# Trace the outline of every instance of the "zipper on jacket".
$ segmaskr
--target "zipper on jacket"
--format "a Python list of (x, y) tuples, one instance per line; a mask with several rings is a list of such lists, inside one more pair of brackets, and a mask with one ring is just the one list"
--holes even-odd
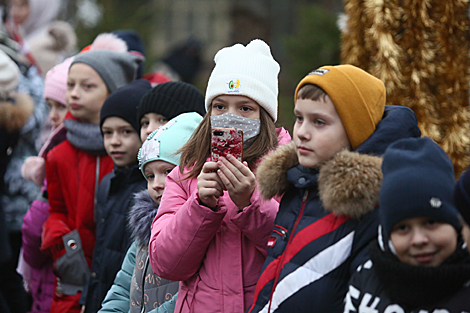
[(268, 309), (268, 313), (270, 313), (272, 298), (275, 289), (281, 272), (284, 259), (285, 256), (292, 241), (295, 234), (296, 229), (303, 215), (304, 210), (306, 205), (306, 201), (308, 197), (308, 191), (307, 189), (304, 193), (302, 200), (301, 207), (299, 214), (297, 218), (291, 231), (291, 236), (290, 236), (283, 253), (279, 264), (276, 270), (276, 274), (274, 279), (274, 283), (271, 292)]
[(145, 307), (144, 303), (145, 299), (145, 292), (144, 294), (145, 287), (144, 289), (145, 283), (145, 279), (149, 264), (149, 256), (148, 254), (145, 263), (142, 279), (142, 283), (141, 290), (142, 294), (141, 301), (141, 311), (139, 312), (144, 313), (145, 311)]

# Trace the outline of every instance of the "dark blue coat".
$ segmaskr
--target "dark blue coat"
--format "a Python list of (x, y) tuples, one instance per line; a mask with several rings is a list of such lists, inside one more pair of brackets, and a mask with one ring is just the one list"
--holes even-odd
[(146, 181), (137, 165), (127, 169), (117, 168), (115, 165), (115, 170), (104, 177), (99, 185), (95, 210), (96, 234), (96, 241), (94, 249), (90, 280), (87, 288), (82, 294), (81, 300), (85, 300), (86, 312), (96, 312), (101, 308), (101, 304), (111, 286), (118, 271), (120, 270), (122, 262), (131, 243), (130, 232), (127, 226), (127, 219), (128, 213), (133, 204), (134, 194), (146, 188)]
[(369, 248), (371, 259), (358, 268), (356, 273), (352, 277), (345, 300), (344, 313), (356, 312), (361, 313), (375, 312), (380, 313), (386, 312), (407, 313), (417, 312), (422, 313), (457, 313), (470, 312), (470, 255), (465, 247), (459, 244), (455, 252), (437, 267), (422, 267), (409, 265), (402, 263), (389, 251), (381, 251), (377, 241), (373, 241)]
[(340, 152), (318, 170), (305, 168), (299, 165), (293, 145), (282, 147), (269, 156), (261, 163), (257, 173), (261, 191), (267, 197), (284, 193), (276, 219), (272, 236), (268, 243), (268, 254), (255, 293), (254, 305), (248, 312), (342, 312), (349, 279), (357, 267), (368, 259), (367, 246), (376, 237), (378, 224), (376, 208), (381, 180), (381, 159), (372, 155), (381, 155), (389, 144), (398, 139), (410, 137), (419, 137), (420, 133), (414, 113), (406, 107), (386, 106), (385, 114), (375, 131), (355, 152)]

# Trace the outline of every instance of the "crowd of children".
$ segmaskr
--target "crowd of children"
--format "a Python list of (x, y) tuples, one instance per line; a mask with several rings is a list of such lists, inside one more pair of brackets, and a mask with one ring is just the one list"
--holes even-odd
[[(398, 312), (470, 312), (470, 170), (455, 181), (452, 163), (443, 150), (429, 138), (421, 137), (415, 114), (407, 107), (386, 105), (386, 91), (383, 82), (353, 65), (324, 66), (308, 73), (295, 88), (293, 111), (296, 118), (292, 135), (283, 128), (276, 128), (278, 109), (278, 76), (280, 68), (267, 43), (256, 38), (246, 45), (236, 44), (219, 50), (204, 95), (193, 85), (177, 81), (148, 82), (142, 75), (143, 49), (118, 42), (119, 50), (94, 44), (51, 68), (45, 75), (42, 101), (48, 104), (51, 129), (37, 153), (22, 162), (21, 176), (40, 190), (23, 218), (16, 251), (6, 250), (0, 257), (1, 264), (13, 265), (21, 276), (3, 268), (0, 273), (0, 311), (5, 312), (154, 312)], [(33, 98), (16, 91), (21, 71), (9, 56), (0, 51), (0, 129), (2, 136), (2, 183), (21, 131), (34, 116)], [(243, 130), (243, 155), (241, 160), (229, 154), (214, 161), (211, 157), (211, 136), (214, 127), (235, 128)], [(116, 34), (133, 42), (136, 34), (120, 31)], [(24, 282), (14, 299), (18, 276)], [(4, 225), (0, 225), (0, 244), (5, 241)], [(0, 205), (0, 223), (5, 223), (4, 210)], [(30, 305), (25, 290), (31, 295)]]

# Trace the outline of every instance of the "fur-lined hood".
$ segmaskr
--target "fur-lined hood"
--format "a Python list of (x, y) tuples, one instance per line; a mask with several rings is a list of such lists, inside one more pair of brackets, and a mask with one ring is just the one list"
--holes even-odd
[[(342, 151), (331, 160), (321, 166), (318, 175), (318, 190), (320, 199), (325, 209), (337, 215), (344, 215), (357, 219), (372, 211), (378, 203), (380, 186), (382, 181), (382, 173), (381, 168), (382, 158), (348, 151)], [(293, 142), (279, 148), (264, 159), (260, 164), (257, 170), (257, 176), (260, 192), (264, 198), (269, 199), (277, 195), (281, 195), (287, 191), (292, 184), (288, 181), (288, 170), (299, 165), (295, 146)]]
[(25, 94), (21, 93), (14, 93), (10, 95), (14, 102), (6, 101), (0, 101), (0, 127), (5, 129), (11, 133), (19, 131), (27, 122), (31, 116), (34, 110), (34, 105), (33, 101), (31, 97)]
[(138, 242), (139, 244), (143, 244), (148, 245), (150, 239), (151, 231), (151, 225), (157, 213), (158, 205), (150, 196), (146, 188), (134, 195), (135, 202), (129, 213), (128, 218), (128, 226), (131, 231), (131, 239)]

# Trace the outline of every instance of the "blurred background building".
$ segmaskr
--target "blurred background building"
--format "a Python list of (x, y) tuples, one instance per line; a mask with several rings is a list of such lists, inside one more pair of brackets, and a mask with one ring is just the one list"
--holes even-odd
[(216, 52), (223, 47), (238, 43), (248, 44), (253, 38), (261, 38), (271, 46), (273, 55), (281, 65), (279, 125), (292, 129), (293, 121), (292, 109), (293, 101), (293, 93), (296, 83), (309, 71), (325, 64), (340, 64), (340, 31), (337, 25), (338, 16), (343, 10), (342, 0), (318, 0), (314, 1), (298, 0), (152, 0), (64, 0), (63, 19), (71, 21), (76, 27), (80, 48), (86, 46), (100, 33), (121, 29), (133, 29), (141, 35), (146, 47), (146, 71), (161, 70), (171, 71), (175, 78), (195, 84), (203, 93), (209, 75), (214, 65), (213, 58)]

